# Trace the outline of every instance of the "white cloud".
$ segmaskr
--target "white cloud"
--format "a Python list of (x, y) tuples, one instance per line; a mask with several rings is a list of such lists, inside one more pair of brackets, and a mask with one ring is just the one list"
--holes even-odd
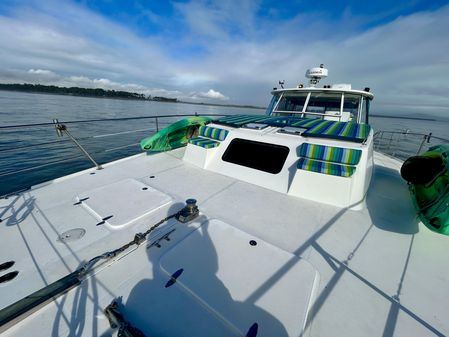
[(30, 69), (29, 68), (28, 73), (33, 74), (44, 75), (48, 75), (52, 76), (56, 75), (55, 73), (49, 70), (37, 69)]
[(229, 98), (218, 91), (212, 90), (214, 89), (210, 89), (206, 92), (195, 92), (191, 93), (188, 97), (195, 100), (208, 99), (216, 100), (220, 100), (224, 101), (229, 100)]

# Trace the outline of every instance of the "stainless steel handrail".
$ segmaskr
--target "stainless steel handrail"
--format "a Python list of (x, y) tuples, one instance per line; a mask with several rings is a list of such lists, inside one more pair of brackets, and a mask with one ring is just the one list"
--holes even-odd
[[(431, 133), (426, 133), (412, 132), (409, 130), (399, 131), (381, 130), (374, 133), (374, 150), (381, 152), (399, 159), (405, 159), (413, 155), (417, 155), (423, 152), (427, 143), (430, 146), (445, 143), (449, 143), (449, 139), (435, 136)], [(412, 149), (414, 146), (415, 150)]]

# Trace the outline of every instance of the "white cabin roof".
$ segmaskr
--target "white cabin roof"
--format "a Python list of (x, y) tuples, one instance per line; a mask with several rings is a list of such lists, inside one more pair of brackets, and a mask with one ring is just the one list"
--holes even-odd
[(348, 93), (360, 95), (371, 99), (375, 98), (373, 93), (362, 90), (348, 89), (329, 88), (317, 87), (304, 87), (300, 88), (296, 87), (297, 88), (290, 88), (276, 89), (271, 91), (272, 96), (273, 95), (279, 95), (283, 93), (298, 93), (305, 92), (303, 93), (313, 92), (336, 93)]

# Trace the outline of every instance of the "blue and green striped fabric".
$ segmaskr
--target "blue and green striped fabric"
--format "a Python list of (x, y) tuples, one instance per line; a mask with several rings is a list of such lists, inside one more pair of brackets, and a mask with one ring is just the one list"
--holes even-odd
[(204, 126), (200, 126), (199, 131), (199, 135), (205, 137), (221, 141), (225, 140), (228, 134), (228, 131), (223, 129), (211, 127), (203, 125)]
[(334, 163), (326, 162), (304, 158), (300, 158), (297, 165), (298, 169), (310, 171), (324, 174), (344, 177), (348, 177), (352, 176), (356, 169), (354, 166), (342, 165)]
[(318, 160), (348, 165), (357, 165), (359, 162), (361, 157), (362, 151), (357, 149), (344, 148), (328, 146), (319, 145), (315, 144), (303, 143), (299, 149), (299, 156), (305, 158)]
[(303, 118), (293, 123), (292, 122), (291, 126), (295, 127), (312, 128), (322, 123), (324, 121), (320, 119), (304, 118)]
[(197, 138), (193, 138), (189, 139), (189, 143), (208, 149), (210, 148), (214, 148), (218, 146), (219, 146), (220, 142), (210, 139), (206, 138), (198, 137)]
[(320, 119), (318, 118), (304, 118), (289, 116), (246, 115), (234, 115), (217, 119), (214, 123), (222, 124), (234, 127), (240, 127), (248, 123), (263, 123), (271, 126), (280, 127), (287, 126), (308, 128), (308, 130), (302, 135), (309, 137), (329, 138), (333, 139), (350, 141), (360, 143), (364, 142), (368, 138), (371, 128), (368, 124), (361, 124), (350, 122), (340, 122)]
[(329, 138), (336, 139), (346, 140), (351, 141), (362, 143), (368, 138), (371, 128), (368, 124), (361, 124), (349, 122), (339, 122), (333, 121), (321, 120), (321, 123), (315, 125), (309, 129), (304, 133), (304, 136), (311, 137)]
[(228, 116), (220, 118), (214, 121), (214, 123), (222, 124), (231, 126), (235, 127), (239, 127), (248, 123), (263, 122), (272, 118), (274, 118), (272, 116), (262, 115), (231, 115), (233, 116)]

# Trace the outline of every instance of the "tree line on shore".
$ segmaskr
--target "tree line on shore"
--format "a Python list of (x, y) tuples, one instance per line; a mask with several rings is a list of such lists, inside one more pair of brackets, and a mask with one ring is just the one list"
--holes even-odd
[(143, 94), (132, 92), (110, 90), (106, 90), (99, 88), (64, 87), (61, 87), (52, 85), (30, 84), (26, 83), (22, 84), (0, 84), (0, 90), (41, 93), (55, 94), (79, 96), (90, 97), (113, 98), (123, 99), (144, 100), (175, 103), (195, 104), (217, 106), (235, 107), (257, 109), (265, 109), (264, 107), (260, 107), (249, 105), (223, 104), (181, 101), (176, 98), (171, 98), (160, 96), (146, 96)]
[(60, 87), (52, 85), (30, 84), (24, 83), (26, 84), (0, 84), (0, 90), (5, 90), (27, 92), (29, 92), (59, 94), (70, 95), (94, 97), (116, 98), (127, 99), (147, 100), (166, 101), (176, 101), (176, 98), (174, 99), (162, 97), (153, 97), (149, 96), (147, 97), (143, 94), (132, 92), (110, 90), (106, 90), (99, 88), (64, 87)]

